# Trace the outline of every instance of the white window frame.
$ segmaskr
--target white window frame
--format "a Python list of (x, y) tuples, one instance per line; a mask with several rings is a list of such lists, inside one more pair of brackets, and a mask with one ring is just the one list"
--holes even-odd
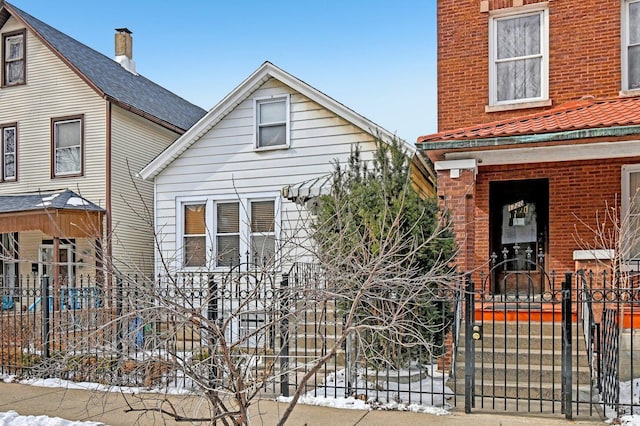
[[(181, 255), (182, 264), (186, 264), (184, 248), (186, 246), (185, 242), (185, 238), (192, 237), (204, 237), (205, 241), (205, 256), (204, 265), (188, 266), (184, 266), (187, 268), (199, 269), (200, 268), (206, 268), (208, 264), (208, 254), (206, 241), (207, 239), (207, 232), (206, 234), (207, 226), (207, 215), (208, 213), (206, 200), (199, 202), (185, 202), (181, 204), (182, 210), (181, 209), (182, 218), (181, 222), (183, 231), (182, 233), (181, 248), (182, 248)], [(205, 212), (204, 218), (205, 218), (205, 234), (186, 234), (184, 229), (185, 225), (185, 219), (184, 212), (187, 206), (197, 206), (199, 205), (204, 206)]]
[[(256, 151), (286, 149), (290, 147), (290, 134), (291, 130), (290, 125), (290, 94), (283, 95), (268, 97), (260, 97), (254, 99), (254, 139), (255, 143), (254, 147)], [(281, 125), (285, 124), (285, 143), (283, 144), (271, 146), (260, 146), (260, 128), (264, 127), (277, 125)], [(260, 108), (261, 104), (276, 103), (279, 102), (285, 102), (285, 120), (281, 121), (264, 123), (260, 123)]]
[[(549, 98), (548, 88), (549, 72), (549, 19), (547, 3), (545, 2), (520, 7), (513, 9), (498, 10), (490, 12), (489, 25), (489, 106), (513, 106), (532, 107), (539, 103), (546, 105)], [(502, 19), (511, 19), (521, 16), (534, 15), (539, 14), (541, 18), (540, 38), (541, 46), (539, 56), (542, 58), (541, 63), (541, 85), (540, 96), (528, 98), (499, 101), (497, 99), (498, 82), (497, 81), (497, 39), (496, 35), (497, 27), (496, 22)]]
[(216, 238), (217, 234), (217, 203), (225, 203), (238, 202), (240, 211), (240, 234), (239, 251), (242, 259), (241, 266), (246, 267), (245, 256), (247, 251), (251, 252), (250, 248), (251, 234), (251, 223), (250, 206), (253, 201), (274, 201), (274, 230), (276, 258), (275, 263), (276, 269), (280, 268), (279, 252), (281, 229), (281, 211), (282, 199), (279, 192), (265, 192), (263, 193), (227, 194), (203, 197), (176, 197), (176, 258), (178, 262), (178, 267), (185, 271), (193, 271), (202, 270), (202, 267), (188, 267), (184, 265), (183, 247), (184, 235), (184, 220), (183, 213), (184, 205), (195, 204), (206, 204), (206, 216), (205, 220), (207, 233), (206, 241), (207, 265), (207, 270), (228, 270), (229, 266), (218, 266), (216, 262), (217, 256)]
[[(630, 175), (633, 173), (640, 173), (640, 164), (629, 164), (627, 165), (623, 165), (621, 169), (621, 191), (622, 195), (621, 198), (620, 225), (619, 238), (623, 238), (625, 235), (629, 235), (630, 230), (628, 229), (630, 220), (630, 206), (631, 202), (630, 197)], [(615, 249), (620, 249), (624, 247), (625, 243), (621, 240), (619, 243), (620, 247), (616, 247)], [(624, 260), (638, 260), (640, 256), (636, 257)], [(638, 196), (640, 203), (640, 193), (639, 191)], [(622, 253), (623, 256), (627, 257), (626, 253)]]
[(628, 56), (629, 40), (629, 5), (633, 3), (640, 3), (640, 0), (626, 0), (621, 3), (621, 67), (622, 65), (621, 74), (621, 95), (627, 92), (636, 93), (640, 88), (640, 87), (630, 89), (628, 67), (629, 60)]

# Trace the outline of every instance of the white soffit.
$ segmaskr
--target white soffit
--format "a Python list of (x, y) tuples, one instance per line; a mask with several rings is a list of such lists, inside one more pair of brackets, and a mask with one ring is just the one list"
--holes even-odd
[(514, 147), (499, 149), (475, 151), (459, 151), (445, 153), (445, 160), (476, 159), (479, 166), (534, 163), (600, 159), (640, 156), (640, 141), (634, 139), (633, 141), (592, 143), (536, 147), (524, 147), (520, 148)]

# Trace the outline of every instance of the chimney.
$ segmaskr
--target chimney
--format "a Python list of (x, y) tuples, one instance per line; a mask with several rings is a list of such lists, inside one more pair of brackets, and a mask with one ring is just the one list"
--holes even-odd
[(137, 76), (135, 64), (132, 58), (132, 32), (127, 28), (116, 28), (115, 41), (115, 61), (128, 71)]

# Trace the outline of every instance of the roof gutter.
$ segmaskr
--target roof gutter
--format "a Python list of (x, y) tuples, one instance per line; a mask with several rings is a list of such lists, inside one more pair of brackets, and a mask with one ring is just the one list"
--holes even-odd
[(460, 140), (451, 140), (424, 142), (418, 142), (416, 146), (423, 151), (450, 149), (461, 149), (493, 147), (563, 141), (589, 138), (612, 137), (618, 137), (636, 135), (640, 135), (640, 126), (620, 126), (613, 127), (586, 129), (547, 133), (489, 138), (480, 138)]

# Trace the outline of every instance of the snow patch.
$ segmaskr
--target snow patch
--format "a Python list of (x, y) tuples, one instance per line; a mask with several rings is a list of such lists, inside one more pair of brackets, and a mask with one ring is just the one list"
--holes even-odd
[(66, 204), (70, 206), (86, 206), (90, 204), (85, 200), (79, 197), (70, 197), (67, 202)]

